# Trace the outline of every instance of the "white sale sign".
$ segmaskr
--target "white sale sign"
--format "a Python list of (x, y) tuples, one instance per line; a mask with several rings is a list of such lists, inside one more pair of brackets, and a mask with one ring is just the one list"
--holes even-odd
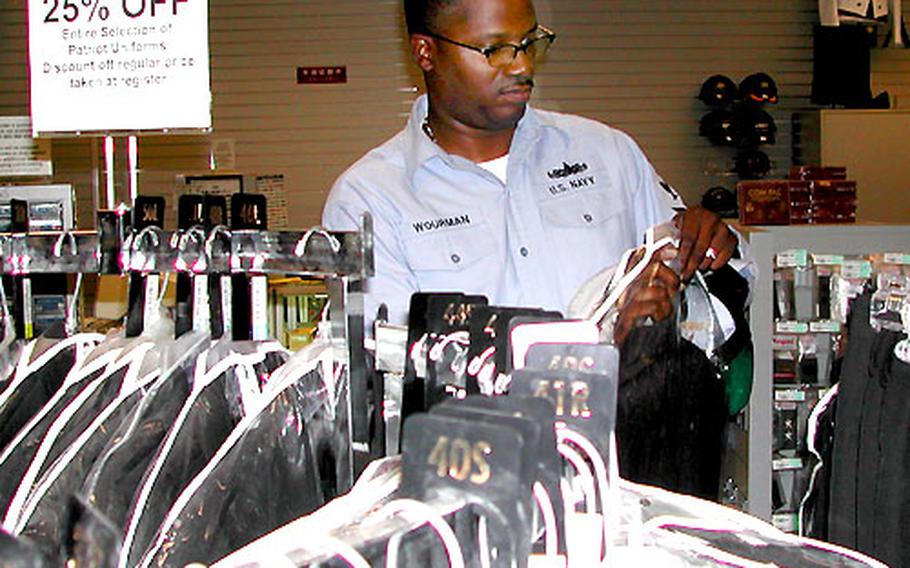
[(208, 0), (28, 0), (31, 113), (34, 134), (210, 128), (211, 124), (211, 102), (208, 43)]

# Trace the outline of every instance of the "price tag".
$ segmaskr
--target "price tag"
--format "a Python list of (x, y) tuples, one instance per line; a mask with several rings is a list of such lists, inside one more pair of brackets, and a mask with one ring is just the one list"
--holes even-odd
[(904, 253), (884, 253), (884, 263), (889, 264), (910, 265), (910, 254)]
[(809, 323), (810, 332), (817, 333), (837, 333), (841, 332), (841, 323), (835, 320), (820, 320), (818, 321), (814, 321)]
[(157, 130), (168, 128), (207, 128), (211, 127), (208, 40), (208, 2), (204, 0), (28, 0), (28, 16), (31, 110), (34, 133)]
[(813, 253), (812, 258), (814, 264), (820, 266), (837, 266), (842, 265), (844, 261), (844, 255), (828, 254), (823, 254)]
[(266, 276), (255, 276), (250, 279), (251, 318), (252, 322), (251, 331), (251, 339), (255, 341), (263, 341), (269, 338), (268, 321), (268, 280)]
[(780, 321), (775, 324), (776, 333), (802, 334), (809, 333), (809, 324), (805, 322), (791, 321)]
[(143, 320), (145, 329), (151, 328), (161, 317), (160, 310), (161, 306), (160, 289), (160, 276), (157, 274), (150, 274), (145, 278), (144, 287), (144, 307)]
[(802, 402), (806, 400), (806, 392), (796, 389), (776, 389), (774, 399), (778, 402)]
[(805, 267), (808, 263), (808, 252), (804, 249), (795, 249), (793, 250), (783, 251), (777, 254), (776, 263), (778, 268), (795, 267)]
[(852, 279), (867, 279), (872, 277), (872, 264), (868, 261), (845, 261), (841, 269), (841, 277)]
[(799, 469), (803, 468), (803, 460), (797, 457), (795, 458), (778, 458), (772, 460), (772, 470), (777, 471)]
[(796, 533), (798, 529), (798, 515), (795, 513), (779, 513), (772, 515), (772, 523), (775, 528), (784, 532), (792, 533)]
[(233, 306), (231, 300), (233, 293), (233, 283), (230, 275), (219, 276), (221, 293), (221, 311), (222, 331), (223, 337), (231, 337), (233, 329)]
[(211, 324), (210, 318), (211, 316), (211, 309), (209, 299), (209, 276), (202, 274), (193, 276), (193, 330), (199, 332), (209, 332)]
[(793, 335), (772, 335), (772, 349), (776, 351), (782, 351), (798, 349), (798, 338)]

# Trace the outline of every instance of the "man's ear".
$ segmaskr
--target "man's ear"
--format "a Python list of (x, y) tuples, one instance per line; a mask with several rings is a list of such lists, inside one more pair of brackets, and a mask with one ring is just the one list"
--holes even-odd
[(420, 68), (425, 72), (430, 72), (434, 67), (435, 45), (432, 38), (419, 34), (412, 34), (410, 37), (410, 44), (413, 57)]

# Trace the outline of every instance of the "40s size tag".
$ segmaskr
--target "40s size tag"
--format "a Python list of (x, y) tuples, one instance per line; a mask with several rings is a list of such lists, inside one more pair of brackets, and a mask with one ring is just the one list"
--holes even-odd
[(446, 490), (464, 491), (481, 499), (498, 501), (503, 494), (515, 493), (519, 489), (522, 466), (522, 437), (517, 430), (498, 424), (492, 424), (477, 420), (471, 421), (447, 416), (419, 414), (411, 417), (405, 422), (403, 434), (403, 491), (410, 496), (429, 499)]
[[(430, 502), (448, 496), (462, 496), (470, 504), (456, 515), (457, 524), (469, 523), (476, 526), (483, 519), (492, 548), (498, 551), (491, 566), (510, 566), (510, 559), (525, 558), (530, 540), (530, 521), (521, 503), (529, 498), (527, 485), (522, 482), (524, 440), (522, 434), (499, 421), (495, 423), (476, 418), (415, 414), (405, 421), (403, 435), (402, 492), (404, 496)], [(476, 532), (459, 530), (459, 540), (473, 532), (475, 536), (465, 538), (461, 549), (468, 551), (477, 549)]]

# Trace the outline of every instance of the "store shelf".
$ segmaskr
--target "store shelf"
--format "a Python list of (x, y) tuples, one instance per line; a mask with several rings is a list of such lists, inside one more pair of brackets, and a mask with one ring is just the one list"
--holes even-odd
[(751, 244), (753, 254), (759, 269), (759, 276), (755, 286), (750, 313), (750, 322), (755, 349), (753, 390), (748, 411), (748, 452), (747, 511), (753, 515), (766, 520), (771, 520), (772, 454), (773, 371), (772, 337), (774, 329), (773, 298), (773, 271), (775, 254), (794, 249), (805, 249), (814, 253), (854, 255), (894, 251), (910, 251), (910, 225), (808, 225), (810, 226), (750, 227), (741, 228)]

